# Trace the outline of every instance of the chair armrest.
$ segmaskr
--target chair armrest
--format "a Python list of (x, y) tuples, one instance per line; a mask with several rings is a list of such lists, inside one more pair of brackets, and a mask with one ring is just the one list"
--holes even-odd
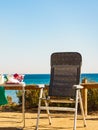
[(83, 86), (79, 85), (73, 85), (73, 88), (76, 89), (83, 89)]
[(45, 88), (45, 85), (43, 84), (37, 84), (39, 88)]

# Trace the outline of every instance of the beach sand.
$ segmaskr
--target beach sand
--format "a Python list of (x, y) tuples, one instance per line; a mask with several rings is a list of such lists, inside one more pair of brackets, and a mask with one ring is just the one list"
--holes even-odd
[[(17, 112), (0, 112), (0, 130), (21, 130), (21, 129), (26, 130), (33, 130), (35, 129), (37, 113), (33, 113), (29, 112), (25, 114), (25, 127), (24, 129), (22, 128), (23, 126), (23, 122), (21, 122), (22, 120), (22, 114)], [(40, 130), (73, 130), (73, 114), (63, 113), (65, 114), (61, 113), (56, 113), (51, 115), (52, 119), (52, 125), (49, 125), (49, 124), (48, 120), (47, 115), (42, 113), (40, 116), (39, 129)], [(87, 127), (83, 127), (83, 121), (81, 116), (80, 115), (78, 116), (77, 125), (77, 130), (94, 130), (92, 129), (98, 130), (98, 114), (92, 114), (94, 115), (89, 115), (86, 117)]]

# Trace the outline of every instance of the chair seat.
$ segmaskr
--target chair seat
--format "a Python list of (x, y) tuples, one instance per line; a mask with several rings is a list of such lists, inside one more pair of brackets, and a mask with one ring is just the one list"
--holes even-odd
[(44, 100), (46, 100), (50, 103), (75, 103), (75, 100), (71, 98), (67, 99), (63, 97), (64, 98), (58, 97), (52, 97), (50, 96), (46, 98), (41, 98)]

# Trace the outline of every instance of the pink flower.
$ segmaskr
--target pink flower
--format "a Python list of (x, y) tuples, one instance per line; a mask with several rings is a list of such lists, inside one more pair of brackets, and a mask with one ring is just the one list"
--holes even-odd
[(24, 76), (25, 75), (18, 74), (16, 73), (12, 76), (14, 76), (14, 78), (21, 82), (22, 80), (23, 82)]

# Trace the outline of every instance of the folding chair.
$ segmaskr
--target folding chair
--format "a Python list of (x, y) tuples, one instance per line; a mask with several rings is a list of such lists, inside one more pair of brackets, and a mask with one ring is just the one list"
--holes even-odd
[[(74, 116), (74, 125), (73, 130), (76, 130), (76, 123), (77, 117), (78, 103), (80, 103), (80, 106), (83, 117), (83, 122), (85, 127), (86, 125), (86, 124), (83, 107), (82, 102), (81, 94), (80, 90), (84, 87), (80, 85), (79, 86), (80, 79), (81, 65), (82, 59), (81, 55), (77, 52), (62, 52), (60, 53), (53, 53), (51, 56), (51, 69), (50, 80), (48, 96), (46, 96), (44, 90), (44, 86), (41, 86), (39, 99), (38, 112), (37, 120), (36, 125), (36, 130), (38, 130), (39, 121), (40, 115), (40, 111), (42, 110), (46, 110), (48, 115), (49, 120), (49, 124), (51, 124), (50, 110), (67, 111), (71, 111), (75, 113)], [(56, 103), (54, 102), (61, 103), (75, 103), (75, 106), (70, 108), (71, 107), (66, 107), (50, 106), (50, 103)], [(42, 101), (46, 102), (45, 103), (45, 105), (43, 105)]]

